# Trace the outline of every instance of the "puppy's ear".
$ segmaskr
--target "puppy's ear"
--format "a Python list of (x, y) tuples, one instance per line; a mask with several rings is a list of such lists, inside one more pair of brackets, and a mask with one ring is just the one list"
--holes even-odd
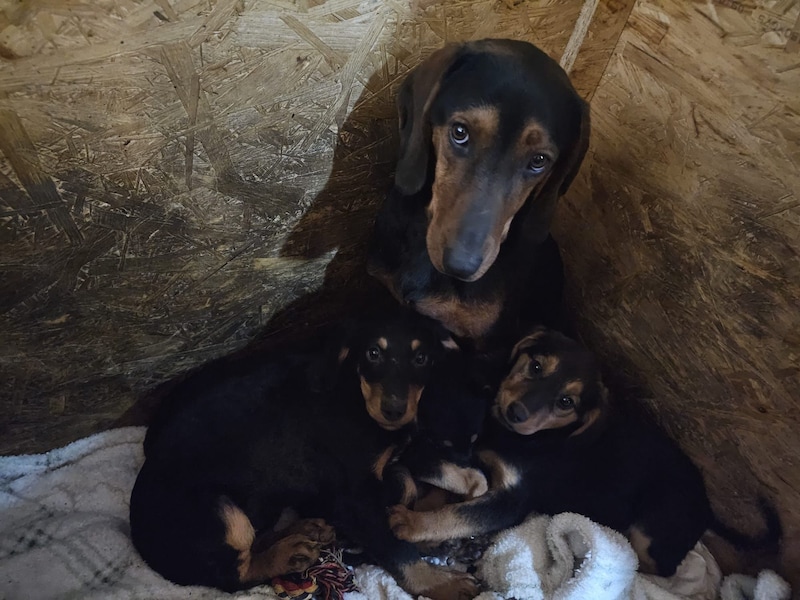
[(307, 375), (310, 389), (315, 392), (329, 391), (335, 387), (342, 367), (351, 354), (350, 348), (354, 340), (356, 328), (355, 323), (349, 319), (337, 324), (328, 335), (322, 349), (309, 365)]
[(599, 388), (599, 401), (597, 406), (589, 410), (583, 416), (582, 423), (580, 427), (570, 434), (570, 437), (587, 436), (591, 432), (598, 432), (602, 430), (608, 415), (609, 406), (608, 397), (608, 391), (602, 382), (598, 382)]
[(399, 90), (397, 100), (400, 134), (400, 148), (395, 177), (395, 185), (405, 194), (410, 195), (419, 192), (425, 184), (427, 173), (431, 140), (431, 130), (429, 122), (429, 109), (439, 90), (440, 83), (445, 73), (455, 60), (463, 46), (462, 44), (448, 44), (431, 55), (408, 75)]
[(527, 335), (517, 342), (512, 349), (510, 354), (509, 363), (514, 363), (523, 349), (532, 345), (540, 338), (548, 332), (548, 329), (542, 326), (539, 326), (534, 329)]
[(548, 235), (557, 204), (558, 198), (566, 193), (577, 175), (589, 147), (591, 126), (590, 119), (590, 106), (583, 100), (577, 97), (580, 125), (576, 137), (573, 142), (558, 158), (553, 171), (541, 188), (533, 191), (527, 202), (529, 210), (525, 217), (525, 227), (529, 236), (539, 242), (543, 242)]

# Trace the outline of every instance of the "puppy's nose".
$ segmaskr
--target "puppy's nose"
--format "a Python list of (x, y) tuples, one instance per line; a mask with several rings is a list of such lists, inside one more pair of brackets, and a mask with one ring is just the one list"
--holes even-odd
[(444, 250), (443, 259), (443, 265), (448, 274), (461, 279), (466, 279), (470, 277), (477, 271), (481, 264), (482, 258), (479, 253), (471, 252), (467, 252), (462, 249), (451, 249), (449, 248)]
[(400, 419), (404, 416), (405, 412), (405, 407), (395, 406), (391, 406), (387, 407), (382, 407), (381, 412), (388, 422), (396, 421)]
[(526, 408), (522, 403), (518, 402), (514, 402), (507, 408), (506, 413), (508, 420), (512, 423), (520, 423), (526, 420), (529, 416), (528, 410)]

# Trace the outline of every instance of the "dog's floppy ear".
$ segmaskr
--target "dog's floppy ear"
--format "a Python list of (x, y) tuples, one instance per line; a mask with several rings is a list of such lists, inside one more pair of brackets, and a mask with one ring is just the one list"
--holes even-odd
[(558, 158), (554, 169), (541, 189), (533, 192), (527, 203), (530, 208), (525, 218), (525, 225), (531, 238), (541, 243), (548, 235), (557, 204), (558, 198), (566, 193), (577, 175), (589, 147), (591, 127), (590, 107), (584, 100), (577, 98), (580, 108), (580, 125), (577, 137), (571, 146), (564, 151)]
[(405, 194), (410, 195), (419, 192), (426, 182), (431, 133), (428, 117), (430, 107), (438, 92), (441, 80), (448, 68), (452, 65), (464, 44), (448, 44), (431, 55), (408, 75), (398, 91), (397, 101), (400, 135), (400, 149), (395, 178), (395, 185)]
[(350, 356), (351, 346), (354, 340), (356, 328), (355, 322), (349, 320), (345, 320), (334, 327), (328, 334), (322, 349), (309, 365), (307, 375), (310, 389), (315, 392), (329, 391), (336, 385), (341, 368)]
[(538, 339), (545, 335), (548, 329), (542, 326), (538, 326), (514, 345), (510, 354), (509, 363), (516, 361), (522, 349), (533, 344)]
[(608, 391), (602, 382), (598, 382), (599, 390), (599, 402), (596, 406), (583, 415), (582, 422), (579, 428), (571, 433), (570, 437), (586, 436), (591, 431), (598, 432), (602, 430), (609, 411)]

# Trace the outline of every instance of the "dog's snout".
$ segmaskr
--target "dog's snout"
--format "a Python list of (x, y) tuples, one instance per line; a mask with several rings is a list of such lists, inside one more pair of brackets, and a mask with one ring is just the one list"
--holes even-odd
[(448, 273), (458, 278), (463, 279), (471, 277), (478, 269), (481, 265), (482, 261), (482, 257), (480, 253), (468, 251), (462, 248), (449, 248), (444, 250), (443, 261), (443, 265)]
[(392, 398), (387, 401), (382, 402), (381, 407), (381, 412), (383, 416), (387, 421), (391, 422), (400, 420), (405, 415), (406, 411), (405, 403), (400, 400), (395, 398)]
[(520, 423), (525, 421), (529, 416), (529, 412), (521, 402), (513, 402), (506, 410), (507, 419), (512, 423)]

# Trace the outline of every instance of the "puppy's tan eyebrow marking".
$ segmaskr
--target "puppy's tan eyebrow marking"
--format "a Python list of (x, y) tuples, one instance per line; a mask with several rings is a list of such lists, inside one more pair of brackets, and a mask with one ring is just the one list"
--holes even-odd
[(388, 341), (385, 337), (381, 337), (377, 340), (377, 344), (382, 350), (386, 350), (388, 347)]
[(564, 394), (574, 396), (577, 398), (579, 398), (584, 389), (584, 383), (580, 380), (571, 380), (564, 385), (563, 392)]
[(560, 363), (560, 358), (556, 355), (534, 355), (532, 358), (540, 363), (542, 367), (541, 375), (546, 378), (556, 372)]
[(417, 339), (412, 340), (412, 341), (410, 346), (412, 351), (414, 351), (418, 349), (421, 345), (421, 341)]

